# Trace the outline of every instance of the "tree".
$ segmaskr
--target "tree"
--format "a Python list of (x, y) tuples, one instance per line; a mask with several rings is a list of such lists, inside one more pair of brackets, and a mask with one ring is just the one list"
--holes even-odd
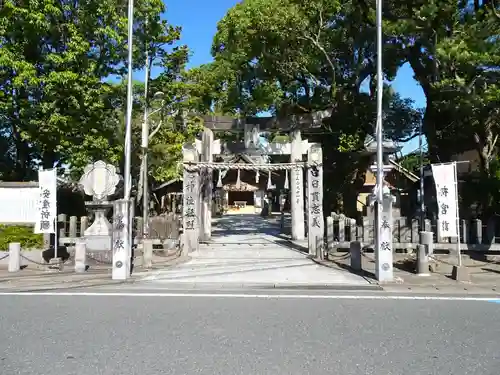
[[(475, 148), (481, 161), (481, 172), (483, 180), (495, 179), (498, 155), (499, 107), (500, 92), (498, 84), (500, 56), (498, 37), (500, 25), (492, 13), (494, 5), (492, 1), (450, 1), (421, 0), (412, 3), (393, 1), (387, 3), (384, 18), (387, 20), (385, 26), (388, 48), (398, 50), (402, 55), (401, 63), (408, 62), (415, 72), (415, 78), (420, 84), (426, 97), (427, 105), (423, 120), (423, 129), (429, 144), (429, 154), (431, 161), (449, 161), (453, 155)], [(486, 188), (481, 195), (483, 208), (493, 207), (491, 189)]]
[[(80, 170), (85, 164), (98, 158), (116, 164), (120, 162), (123, 152), (123, 139), (118, 138), (121, 114), (117, 109), (123, 92), (120, 87), (106, 81), (114, 76), (123, 76), (126, 71), (127, 37), (126, 8), (121, 0), (91, 0), (84, 2), (70, 2), (63, 0), (50, 0), (23, 2), (5, 0), (0, 12), (0, 113), (5, 114), (1, 124), (12, 144), (16, 172), (11, 177), (17, 179), (28, 178), (30, 169), (39, 163), (46, 168), (70, 165), (73, 172)], [(142, 41), (146, 35), (153, 48), (158, 48), (176, 30), (169, 27), (160, 17), (165, 8), (161, 0), (136, 1), (135, 30), (147, 30), (144, 34), (136, 32), (135, 62), (144, 62), (144, 50)]]
[[(214, 97), (204, 96), (219, 103), (228, 113), (231, 109), (243, 115), (251, 115), (267, 110), (279, 117), (308, 113), (325, 109), (331, 111), (331, 116), (324, 121), (323, 128), (317, 135), (311, 135), (310, 139), (322, 141), (324, 148), (326, 186), (333, 187), (329, 197), (337, 196), (340, 190), (346, 195), (350, 195), (362, 186), (369, 159), (358, 152), (363, 148), (366, 135), (373, 132), (376, 117), (375, 104), (375, 62), (376, 58), (374, 12), (361, 1), (315, 0), (306, 3), (298, 0), (246, 0), (233, 7), (219, 23), (212, 48), (215, 61), (210, 67), (203, 69), (209, 77), (218, 71), (223, 71), (225, 76), (217, 88), (225, 93)], [(413, 103), (398, 96), (387, 87), (385, 91), (386, 98), (385, 125), (388, 135), (395, 139), (406, 139), (413, 136), (421, 118), (421, 113), (412, 107)], [(386, 55), (385, 75), (389, 79), (395, 77), (401, 58), (395, 49)], [(343, 201), (355, 203), (355, 198), (347, 197)], [(204, 77), (199, 82), (210, 82)], [(331, 202), (330, 207), (334, 209), (335, 203)]]

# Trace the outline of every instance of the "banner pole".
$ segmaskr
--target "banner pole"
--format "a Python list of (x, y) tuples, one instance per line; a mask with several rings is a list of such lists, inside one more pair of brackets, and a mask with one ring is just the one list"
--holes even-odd
[[(55, 231), (54, 236), (54, 258), (57, 259), (58, 257), (58, 239), (59, 241), (58, 234), (58, 223), (57, 206), (57, 202), (55, 208), (54, 227)], [(56, 186), (55, 190), (56, 198), (56, 203), (57, 201), (57, 169), (55, 168), (54, 167), (53, 172), (55, 175), (55, 180)]]
[(456, 219), (457, 241), (457, 249), (458, 263), (458, 267), (462, 267), (461, 248), (460, 227), (459, 205), (458, 186), (457, 167), (457, 163), (455, 162), (453, 163), (454, 169), (454, 178), (456, 205)]

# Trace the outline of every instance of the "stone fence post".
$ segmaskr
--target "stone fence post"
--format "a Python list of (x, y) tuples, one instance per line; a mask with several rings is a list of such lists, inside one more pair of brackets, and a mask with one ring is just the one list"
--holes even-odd
[(9, 255), (8, 272), (16, 272), (20, 271), (21, 267), (21, 244), (19, 243), (10, 243), (9, 246)]
[(87, 268), (86, 261), (86, 243), (83, 241), (77, 241), (75, 245), (75, 272), (77, 273), (81, 273), (85, 272)]

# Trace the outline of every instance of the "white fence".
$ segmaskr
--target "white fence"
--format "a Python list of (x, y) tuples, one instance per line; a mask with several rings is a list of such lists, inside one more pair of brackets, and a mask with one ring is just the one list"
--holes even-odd
[(36, 222), (39, 194), (38, 183), (34, 182), (35, 183), (1, 183), (0, 188), (0, 224), (33, 224)]

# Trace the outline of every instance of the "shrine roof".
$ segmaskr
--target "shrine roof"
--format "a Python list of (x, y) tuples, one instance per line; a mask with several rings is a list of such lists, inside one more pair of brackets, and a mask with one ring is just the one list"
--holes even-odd
[(177, 178), (173, 179), (165, 182), (153, 188), (153, 191), (157, 191), (169, 186), (177, 182), (182, 182), (183, 180), (182, 176)]

